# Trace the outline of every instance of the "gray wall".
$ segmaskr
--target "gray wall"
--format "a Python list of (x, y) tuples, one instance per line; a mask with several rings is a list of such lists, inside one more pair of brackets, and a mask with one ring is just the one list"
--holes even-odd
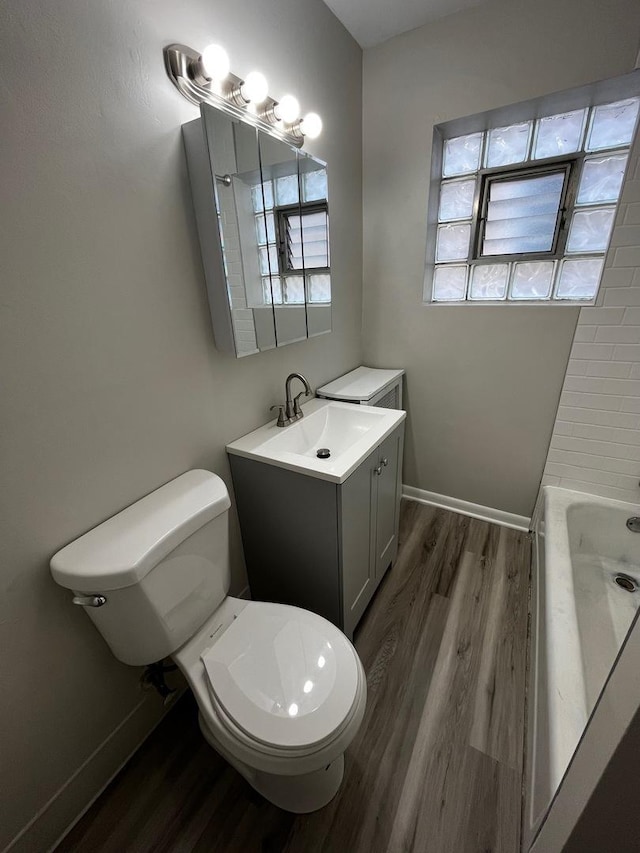
[(527, 516), (531, 514), (546, 454), (579, 309), (567, 307), (536, 307), (422, 306), (426, 215), (433, 124), (632, 71), (638, 47), (640, 7), (636, 0), (538, 0), (498, 0), (437, 21), (364, 52), (363, 84), (364, 220), (364, 361), (372, 366), (405, 367), (408, 413), (404, 482), (419, 488)]
[[(43, 850), (80, 810), (159, 716), (159, 701), (138, 692), (139, 671), (117, 663), (86, 616), (49, 577), (48, 559), (64, 544), (183, 471), (200, 465), (230, 478), (223, 445), (269, 419), (268, 405), (282, 398), (286, 373), (301, 369), (316, 386), (356, 366), (361, 361), (361, 50), (319, 0), (188, 0), (178, 3), (167, 0), (59, 0), (5, 0), (0, 7), (0, 132), (2, 293), (0, 351), (3, 413), (0, 589), (1, 709), (0, 803), (0, 850), (41, 810), (45, 809), (14, 849)], [(308, 149), (330, 163), (334, 332), (330, 335), (237, 361), (214, 349), (179, 126), (198, 111), (179, 96), (164, 74), (162, 47), (174, 40), (198, 47), (216, 39), (228, 48), (236, 74), (258, 67), (267, 75), (273, 96), (295, 91), (305, 108), (318, 110), (325, 122), (324, 134)], [(232, 591), (239, 592), (246, 583), (236, 532)]]

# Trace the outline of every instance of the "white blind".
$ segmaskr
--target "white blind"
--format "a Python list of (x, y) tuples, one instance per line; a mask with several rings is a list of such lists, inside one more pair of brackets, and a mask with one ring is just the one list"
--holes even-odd
[(326, 210), (320, 210), (292, 215), (287, 218), (288, 242), (288, 251), (290, 267), (295, 270), (325, 268), (329, 266), (328, 223), (328, 215)]
[(510, 180), (495, 180), (489, 184), (489, 196), (481, 254), (484, 256), (536, 252), (548, 252), (552, 250), (556, 225), (565, 178), (565, 170), (547, 174)]

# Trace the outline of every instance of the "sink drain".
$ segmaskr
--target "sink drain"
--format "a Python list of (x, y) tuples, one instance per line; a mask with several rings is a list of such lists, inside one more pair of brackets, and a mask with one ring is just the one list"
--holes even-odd
[(619, 574), (614, 577), (614, 582), (621, 588), (628, 592), (634, 592), (638, 589), (638, 585), (635, 579), (625, 574)]
[(321, 448), (316, 451), (316, 456), (321, 459), (326, 459), (330, 457), (331, 453), (329, 448)]

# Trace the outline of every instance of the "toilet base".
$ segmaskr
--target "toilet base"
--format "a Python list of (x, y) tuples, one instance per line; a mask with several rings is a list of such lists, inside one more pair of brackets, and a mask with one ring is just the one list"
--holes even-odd
[(221, 747), (199, 713), (199, 723), (202, 734), (211, 747), (229, 762), (249, 783), (253, 788), (267, 800), (279, 808), (297, 814), (309, 813), (321, 809), (330, 802), (339, 790), (344, 774), (344, 756), (341, 755), (324, 768), (313, 772), (294, 776), (272, 774), (249, 767), (236, 759)]
[(339, 790), (344, 774), (344, 757), (341, 755), (325, 768), (314, 772), (298, 776), (287, 776), (268, 774), (259, 771), (251, 778), (246, 777), (254, 789), (270, 802), (283, 810), (299, 814), (309, 813), (321, 809), (330, 802)]

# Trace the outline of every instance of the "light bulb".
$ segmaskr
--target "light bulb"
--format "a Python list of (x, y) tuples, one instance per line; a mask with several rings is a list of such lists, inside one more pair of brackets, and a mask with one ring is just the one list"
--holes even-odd
[(279, 102), (275, 107), (275, 113), (277, 118), (288, 124), (293, 124), (299, 116), (300, 112), (300, 106), (298, 100), (292, 95), (287, 94), (283, 96)]
[(258, 105), (262, 103), (267, 98), (268, 92), (268, 84), (266, 79), (263, 74), (257, 71), (252, 71), (247, 76), (240, 88), (240, 92), (245, 101)]
[(319, 115), (315, 113), (308, 113), (302, 120), (300, 127), (301, 132), (310, 139), (315, 139), (321, 134), (323, 125), (322, 126), (322, 121)]
[(205, 48), (200, 58), (200, 63), (203, 74), (207, 79), (217, 82), (221, 82), (226, 79), (230, 70), (230, 63), (229, 58), (225, 50), (220, 45), (212, 44)]

